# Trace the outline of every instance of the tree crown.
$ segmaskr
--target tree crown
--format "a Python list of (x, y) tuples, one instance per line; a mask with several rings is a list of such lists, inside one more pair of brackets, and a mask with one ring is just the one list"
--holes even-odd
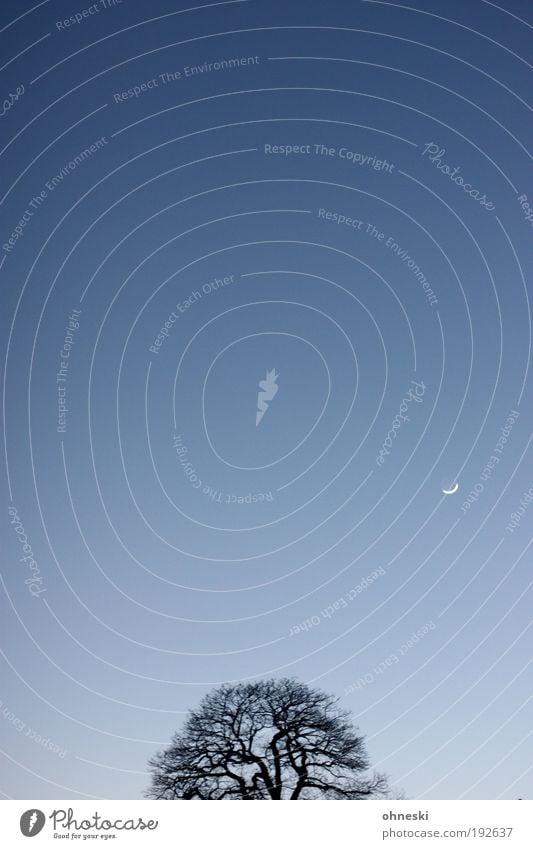
[(365, 776), (369, 765), (363, 738), (352, 724), (349, 712), (341, 709), (335, 697), (292, 679), (284, 678), (247, 683), (222, 685), (205, 696), (197, 710), (190, 712), (180, 733), (175, 734), (169, 747), (150, 761), (153, 777), (148, 797), (159, 799), (309, 799), (313, 798), (362, 799), (386, 795), (386, 780), (382, 775)]

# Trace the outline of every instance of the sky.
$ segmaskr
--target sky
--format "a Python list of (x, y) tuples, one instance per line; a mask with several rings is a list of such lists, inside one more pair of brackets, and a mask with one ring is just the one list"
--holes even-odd
[(530, 153), (530, 9), (525, 0), (419, 3), (334, 0), (326, 3), (243, 0), (198, 5), (164, 2), (9, 2), (0, 10), (3, 65), (0, 315), (3, 394), (1, 595), (0, 792), (4, 798), (140, 799), (149, 784), (148, 759), (165, 745), (206, 692), (222, 682), (292, 676), (337, 695), (365, 736), (371, 763), (410, 799), (531, 799), (531, 541), (533, 489), (531, 438), (531, 246), (533, 210)]

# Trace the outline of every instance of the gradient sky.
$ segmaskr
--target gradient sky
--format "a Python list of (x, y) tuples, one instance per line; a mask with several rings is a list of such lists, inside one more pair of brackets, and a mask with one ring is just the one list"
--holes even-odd
[[(530, 9), (525, 0), (428, 1), (409, 8), (396, 2), (243, 0), (191, 7), (180, 2), (89, 4), (48, 0), (35, 6), (10, 0), (2, 5), (3, 74), (1, 312), (4, 411), (0, 732), (2, 756), (0, 791), (6, 798), (139, 798), (149, 782), (146, 764), (210, 687), (225, 681), (292, 675), (339, 695), (366, 736), (371, 761), (411, 798), (531, 798), (533, 790), (531, 731), (531, 411), (531, 224), (525, 203), (533, 204), (530, 162)], [(256, 427), (258, 384), (274, 368), (279, 392)], [(58, 388), (67, 402), (63, 431), (58, 431)], [(480, 196), (472, 198), (448, 173), (454, 169)], [(209, 64), (247, 57), (248, 64), (209, 70)], [(72, 315), (71, 347), (61, 356)], [(457, 481), (460, 490), (447, 497), (441, 490)]]

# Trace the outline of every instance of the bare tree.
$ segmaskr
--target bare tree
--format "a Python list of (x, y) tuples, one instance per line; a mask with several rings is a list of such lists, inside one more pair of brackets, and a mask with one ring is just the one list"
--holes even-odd
[(271, 679), (252, 683), (221, 686), (205, 696), (197, 710), (190, 712), (182, 731), (174, 736), (170, 746), (151, 760), (152, 784), (146, 795), (155, 799), (238, 799), (242, 800), (325, 799), (365, 799), (387, 795), (387, 781), (383, 775), (367, 776), (368, 762), (363, 739), (353, 726), (348, 712), (340, 709), (336, 698), (292, 679)]

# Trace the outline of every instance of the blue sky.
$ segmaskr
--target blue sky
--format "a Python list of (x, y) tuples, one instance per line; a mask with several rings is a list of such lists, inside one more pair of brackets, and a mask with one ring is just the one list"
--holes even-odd
[[(230, 2), (191, 7), (180, 3), (76, 5), (51, 1), (37, 5), (4, 3), (0, 33), (9, 61), (4, 65), (2, 235), (3, 479), (1, 793), (8, 798), (138, 798), (147, 785), (146, 764), (210, 687), (224, 681), (291, 675), (339, 695), (366, 735), (371, 761), (411, 798), (529, 798), (532, 790), (530, 727), (531, 651), (530, 531), (531, 527), (531, 208), (528, 3), (428, 2), (418, 8), (379, 2)], [(259, 383), (274, 369), (277, 389), (257, 426)]]

